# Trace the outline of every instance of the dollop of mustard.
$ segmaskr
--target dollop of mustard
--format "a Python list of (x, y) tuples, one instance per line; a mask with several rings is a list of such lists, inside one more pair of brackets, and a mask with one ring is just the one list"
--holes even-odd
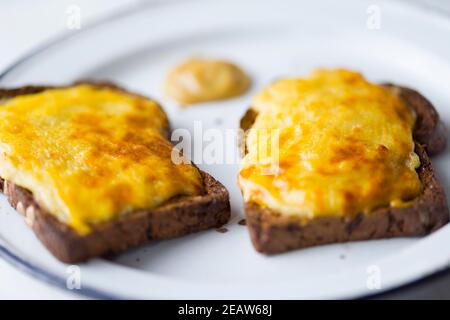
[(246, 91), (250, 85), (250, 79), (245, 72), (236, 65), (228, 61), (198, 58), (190, 58), (170, 70), (165, 80), (164, 89), (166, 96), (175, 100), (182, 105), (186, 105), (210, 101), (221, 100), (240, 95)]

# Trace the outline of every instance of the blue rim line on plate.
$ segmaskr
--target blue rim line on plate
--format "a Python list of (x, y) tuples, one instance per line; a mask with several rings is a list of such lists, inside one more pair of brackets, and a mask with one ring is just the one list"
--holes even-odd
[(0, 244), (0, 256), (6, 261), (18, 269), (21, 270), (37, 279), (42, 280), (48, 283), (73, 293), (96, 299), (114, 300), (125, 299), (112, 294), (108, 293), (95, 289), (88, 287), (81, 286), (81, 288), (72, 290), (68, 289), (66, 284), (66, 280), (62, 277), (51, 273), (41, 268), (36, 265), (29, 262), (22, 258), (18, 255), (14, 253), (4, 246)]
[[(112, 300), (129, 299), (115, 294), (88, 287), (82, 287), (76, 290), (71, 290), (67, 288), (65, 279), (55, 274), (51, 273), (36, 265), (27, 261), (0, 243), (0, 257), (13, 266), (37, 279), (76, 294), (95, 299), (108, 299)], [(116, 12), (89, 24), (76, 32), (67, 34), (66, 32), (58, 35), (32, 50), (15, 61), (0, 74), (0, 81), (4, 79), (8, 74), (25, 63), (36, 55), (53, 46), (86, 31), (90, 31), (96, 27), (115, 20), (146, 7), (152, 6), (173, 4), (181, 0), (153, 0), (151, 1), (143, 1), (124, 9), (123, 11)], [(439, 277), (450, 272), (450, 267), (444, 267), (429, 274), (407, 283), (388, 290), (381, 290), (383, 292), (363, 295), (356, 299), (366, 299), (381, 298), (385, 294), (411, 288), (430, 279)], [(434, 15), (450, 19), (450, 12), (445, 11), (422, 2), (412, 3), (405, 0), (395, 0), (411, 7), (420, 8)]]

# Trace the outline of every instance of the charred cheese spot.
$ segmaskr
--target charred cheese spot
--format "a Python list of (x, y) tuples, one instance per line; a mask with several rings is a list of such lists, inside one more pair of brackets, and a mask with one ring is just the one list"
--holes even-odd
[(46, 90), (40, 93), (21, 96), (3, 102), (0, 106), (0, 155), (0, 177), (30, 190), (40, 205), (82, 234), (88, 234), (95, 224), (110, 220), (136, 209), (157, 207), (175, 196), (182, 195), (196, 195), (203, 192), (203, 183), (197, 168), (189, 164), (175, 165), (171, 160), (172, 145), (165, 138), (169, 121), (156, 103), (148, 99), (116, 90), (88, 85), (79, 85), (70, 88)]
[[(414, 114), (402, 100), (383, 87), (369, 83), (360, 74), (345, 70), (317, 70), (310, 78), (280, 80), (268, 86), (253, 99), (252, 107), (258, 113), (252, 128), (247, 136), (246, 145), (248, 152), (244, 158), (239, 176), (239, 183), (245, 199), (284, 214), (295, 215), (309, 219), (319, 216), (342, 215), (351, 215), (362, 212), (368, 212), (383, 206), (399, 206), (421, 193), (422, 186), (416, 170), (421, 164), (415, 152), (412, 132), (414, 125)], [(273, 136), (273, 129), (279, 132), (278, 148), (267, 148)], [(278, 165), (280, 170), (272, 172), (266, 170), (269, 165)]]

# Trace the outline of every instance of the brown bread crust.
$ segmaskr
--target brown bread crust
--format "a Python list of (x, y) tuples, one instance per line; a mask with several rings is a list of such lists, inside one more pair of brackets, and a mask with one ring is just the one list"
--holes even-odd
[[(296, 249), (325, 244), (361, 240), (388, 238), (404, 236), (416, 236), (428, 234), (449, 222), (449, 211), (445, 193), (443, 188), (436, 177), (431, 163), (428, 154), (437, 154), (445, 149), (447, 137), (447, 132), (436, 111), (429, 101), (416, 91), (407, 88), (391, 85), (385, 85), (401, 97), (416, 113), (417, 119), (414, 130), (415, 150), (421, 161), (421, 165), (417, 171), (424, 187), (422, 194), (413, 200), (409, 206), (400, 208), (387, 207), (378, 209), (368, 214), (360, 213), (352, 216), (338, 217), (320, 217), (303, 224), (298, 217), (289, 217), (251, 202), (245, 203), (246, 220), (252, 243), (257, 251), (268, 254), (279, 253)], [(247, 130), (251, 127), (257, 115), (255, 110), (249, 109), (243, 117), (240, 124), (242, 129)]]
[[(68, 263), (79, 263), (93, 257), (102, 256), (110, 253), (119, 252), (131, 247), (147, 243), (154, 240), (168, 239), (211, 228), (217, 228), (228, 222), (230, 215), (230, 208), (228, 192), (225, 187), (208, 174), (200, 170), (204, 185), (204, 194), (199, 196), (175, 198), (160, 207), (152, 209), (135, 211), (108, 222), (96, 225), (94, 230), (89, 234), (82, 236), (42, 208), (40, 206), (28, 190), (0, 178), (0, 190), (6, 195), (8, 200), (15, 209), (25, 216), (26, 223), (32, 228), (36, 235), (52, 254), (61, 261)], [(51, 87), (30, 86), (16, 89), (0, 89), (0, 101), (20, 95), (38, 93)], [(110, 83), (101, 83), (85, 82), (103, 87), (108, 87), (123, 91), (126, 91)], [(169, 129), (167, 125), (167, 134)]]
[(406, 103), (408, 105), (412, 107), (416, 115), (416, 121), (413, 133), (414, 141), (420, 144), (425, 145), (427, 154), (431, 156), (439, 153), (445, 149), (447, 142), (448, 133), (446, 127), (440, 120), (439, 115), (434, 107), (425, 97), (415, 90), (409, 88), (396, 86), (391, 84), (384, 84), (384, 86), (390, 89), (395, 94), (402, 98)]
[(202, 172), (206, 194), (201, 196), (175, 199), (160, 207), (149, 210), (139, 210), (125, 215), (106, 223), (98, 224), (93, 231), (85, 236), (81, 236), (74, 230), (40, 207), (30, 192), (7, 181), (2, 181), (3, 191), (11, 205), (19, 212), (25, 216), (25, 221), (51, 253), (60, 260), (67, 263), (78, 263), (93, 257), (101, 256), (110, 253), (119, 252), (131, 247), (147, 243), (152, 240), (168, 239), (211, 228), (218, 228), (228, 221), (230, 214), (230, 209), (227, 189), (208, 174)]

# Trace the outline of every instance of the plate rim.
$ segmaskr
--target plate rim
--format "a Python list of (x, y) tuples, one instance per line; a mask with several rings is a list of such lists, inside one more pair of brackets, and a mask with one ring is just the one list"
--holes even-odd
[(11, 266), (20, 271), (31, 276), (36, 279), (68, 292), (77, 294), (78, 295), (95, 299), (110, 300), (116, 300), (127, 299), (127, 298), (88, 286), (82, 286), (78, 289), (69, 290), (67, 286), (64, 278), (48, 271), (37, 265), (26, 260), (16, 253), (9, 249), (4, 245), (0, 243), (0, 257)]
[[(0, 82), (11, 73), (37, 55), (58, 44), (82, 33), (90, 32), (97, 27), (129, 15), (144, 8), (162, 5), (166, 6), (186, 2), (182, 0), (151, 0), (136, 3), (126, 6), (123, 10), (117, 11), (95, 20), (85, 25), (82, 29), (72, 32), (63, 31), (43, 41), (12, 62), (0, 72)], [(134, 299), (120, 294), (108, 292), (104, 290), (88, 286), (83, 286), (79, 289), (71, 290), (67, 288), (65, 279), (57, 274), (47, 271), (36, 263), (29, 262), (7, 244), (3, 241), (0, 241), (0, 258), (16, 269), (31, 276), (36, 279), (68, 292), (85, 297), (96, 299), (118, 300), (127, 299)], [(450, 265), (448, 265), (425, 274), (415, 279), (399, 285), (395, 285), (389, 289), (367, 294), (358, 295), (352, 299), (373, 299), (392, 292), (416, 286), (421, 282), (425, 282), (430, 278), (442, 276), (444, 274), (448, 274), (450, 270)], [(395, 0), (396, 5), (400, 5), (407, 6), (414, 9), (423, 9), (429, 15), (442, 18), (450, 23), (450, 12), (423, 2), (412, 2), (405, 0)], [(344, 297), (336, 299), (348, 299)], [(188, 0), (191, 2), (198, 0)]]

